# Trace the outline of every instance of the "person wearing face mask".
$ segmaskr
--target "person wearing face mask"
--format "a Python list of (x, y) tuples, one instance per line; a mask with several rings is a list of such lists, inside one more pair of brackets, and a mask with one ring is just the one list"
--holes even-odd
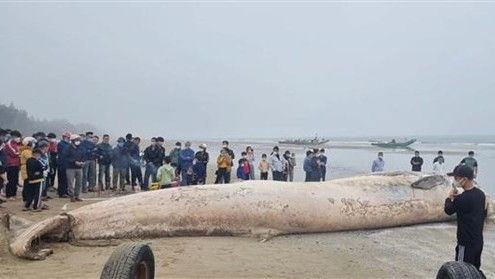
[(57, 181), (58, 187), (57, 191), (60, 198), (69, 198), (68, 191), (68, 186), (65, 157), (65, 151), (71, 146), (70, 141), (71, 133), (67, 131), (62, 134), (62, 139), (57, 145)]
[(179, 156), (179, 163), (181, 171), (181, 186), (185, 186), (189, 184), (188, 182), (187, 175), (187, 171), (192, 168), (195, 153), (194, 152), (190, 147), (191, 147), (191, 142), (187, 141), (185, 144), (185, 148), (180, 151)]
[(57, 153), (58, 155), (57, 144), (56, 136), (54, 133), (50, 133), (47, 135), (47, 139), (49, 143), (49, 159), (50, 171), (48, 179), (49, 187), (53, 189), (54, 187), (55, 178), (57, 170)]
[(279, 150), (278, 146), (275, 146), (272, 153), (271, 154), (269, 161), (270, 166), (272, 171), (272, 177), (274, 181), (284, 181), (284, 176), (283, 172), (285, 171), (285, 167), (286, 163), (284, 157), (279, 155)]
[[(194, 157), (196, 161), (196, 164), (201, 164), (203, 165), (205, 170), (207, 170), (207, 165), (209, 161), (209, 155), (207, 151), (206, 152), (207, 146), (207, 145), (203, 143), (199, 145), (199, 151), (197, 152), (196, 153)], [(203, 185), (206, 181), (206, 171), (205, 174), (203, 178)]]
[(454, 189), (451, 190), (448, 197), (445, 201), (444, 210), (446, 214), (451, 215), (455, 213), (457, 216), (457, 245), (455, 249), (455, 260), (472, 264), (482, 273), (480, 269), (481, 263), (481, 256), (484, 244), (483, 239), (483, 232), (484, 222), (486, 215), (486, 197), (483, 191), (476, 187), (473, 181), (474, 177), (474, 172), (472, 168), (466, 165), (456, 166), (453, 172), (446, 174), (454, 177), (453, 187), (458, 188), (465, 190), (460, 194)]
[(15, 130), (11, 132), (12, 138), (7, 142), (4, 148), (7, 158), (7, 176), (8, 182), (6, 186), (6, 195), (7, 199), (11, 200), (15, 200), (16, 195), (17, 191), (17, 186), (19, 178), (20, 164), (20, 156), (19, 147), (21, 140), (22, 134), (18, 131)]
[(110, 138), (108, 134), (104, 134), (101, 143), (97, 145), (97, 153), (99, 170), (98, 175), (98, 185), (102, 191), (110, 189), (110, 183), (111, 179), (110, 174), (110, 168), (112, 161), (112, 147), (109, 142)]
[(175, 172), (179, 173), (179, 168), (180, 170), (179, 163), (179, 155), (181, 148), (181, 142), (176, 142), (175, 145), (174, 149), (171, 150), (169, 154), (169, 156), (171, 160), (171, 166), (177, 169), (177, 171)]
[(156, 138), (151, 138), (151, 145), (145, 149), (143, 158), (146, 164), (145, 170), (144, 181), (142, 187), (142, 191), (148, 190), (149, 186), (149, 180), (151, 175), (152, 182), (156, 182), (158, 180), (157, 175), (159, 167), (162, 165), (163, 156), (161, 147), (159, 145)]
[(20, 156), (20, 171), (21, 179), (23, 180), (23, 184), (22, 195), (23, 201), (26, 201), (26, 187), (24, 187), (24, 185), (28, 185), (27, 165), (27, 163), (28, 159), (32, 157), (32, 152), (36, 143), (36, 142), (35, 138), (31, 137), (26, 137), (22, 140), (22, 144), (19, 148)]
[(383, 159), (383, 152), (379, 152), (378, 154), (378, 158), (377, 159), (373, 161), (371, 171), (374, 172), (380, 172), (384, 171), (385, 162)]
[(83, 193), (90, 192), (94, 192), (96, 184), (96, 161), (97, 157), (96, 152), (96, 145), (93, 140), (94, 136), (93, 132), (86, 132), (85, 136), (85, 140), (81, 142), (81, 148), (84, 152), (85, 156), (85, 163), (83, 169), (83, 178), (82, 182), (83, 184), (82, 189)]
[(68, 193), (71, 202), (82, 201), (80, 194), (82, 189), (82, 185), (83, 167), (85, 163), (85, 151), (80, 146), (82, 141), (80, 135), (74, 134), (70, 136), (71, 145), (65, 149), (64, 156), (66, 171), (67, 180), (68, 186)]
[[(119, 137), (117, 141), (117, 146), (113, 150), (112, 158), (113, 172), (113, 186), (112, 190), (115, 191), (120, 190), (121, 192), (125, 192), (125, 182), (127, 171), (129, 167), (129, 156), (125, 146), (126, 141), (123, 137)], [(119, 188), (116, 186), (119, 185)]]
[(420, 156), (420, 155), (419, 151), (415, 151), (415, 156), (412, 157), (410, 161), (411, 167), (412, 165), (412, 171), (417, 172), (421, 172), (422, 167), (423, 163), (423, 159)]

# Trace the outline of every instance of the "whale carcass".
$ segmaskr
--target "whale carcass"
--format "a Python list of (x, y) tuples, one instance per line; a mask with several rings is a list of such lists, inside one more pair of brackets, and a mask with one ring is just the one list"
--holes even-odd
[(129, 195), (96, 203), (35, 223), (13, 237), (10, 242), (10, 251), (17, 256), (30, 259), (43, 259), (51, 253), (50, 249), (37, 250), (33, 248), (35, 240), (67, 241), (74, 242), (86, 240), (148, 238), (177, 236), (244, 235), (268, 237), (284, 234), (325, 232), (389, 227), (441, 221), (452, 219), (443, 212), (444, 200), (451, 186), (447, 178), (439, 175), (425, 176), (418, 173), (398, 172), (375, 175), (367, 175), (316, 183), (289, 183), (269, 181), (253, 181), (224, 185), (211, 185), (175, 188)]

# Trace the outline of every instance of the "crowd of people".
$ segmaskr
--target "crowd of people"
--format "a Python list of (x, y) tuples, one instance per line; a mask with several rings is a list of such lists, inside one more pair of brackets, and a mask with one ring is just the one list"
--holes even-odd
[[(476, 178), (478, 173), (478, 165), (477, 161), (474, 157), (474, 151), (469, 151), (468, 156), (462, 159), (457, 165), (466, 165), (472, 169), (474, 174), (474, 178)], [(444, 167), (445, 159), (443, 155), (443, 151), (439, 150), (437, 154), (433, 161), (432, 168), (433, 173), (443, 175), (444, 173)], [(411, 170), (417, 172), (421, 172), (424, 162), (423, 158), (420, 155), (420, 151), (415, 151), (414, 155), (410, 161), (411, 166)], [(385, 163), (384, 156), (383, 152), (378, 152), (378, 156), (377, 159), (373, 160), (371, 170), (373, 172), (380, 172), (384, 171), (385, 167)]]
[[(135, 137), (130, 133), (117, 139), (115, 145), (110, 144), (110, 136), (106, 134), (100, 137), (91, 132), (80, 134), (63, 132), (59, 141), (54, 133), (37, 132), (31, 136), (23, 136), (20, 131), (0, 129), (0, 195), (8, 200), (16, 200), (18, 186), (22, 186), (22, 198), (25, 203), (25, 210), (37, 211), (49, 208), (44, 202), (52, 198), (48, 194), (49, 190), (56, 191), (60, 198), (68, 198), (72, 202), (82, 201), (81, 193), (112, 190), (121, 193), (127, 193), (126, 185), (131, 185), (131, 191), (147, 191), (153, 185), (163, 189), (175, 186), (201, 185), (206, 183), (208, 165), (210, 158), (206, 144), (200, 144), (196, 153), (191, 146), (191, 142), (177, 142), (172, 150), (166, 154), (163, 137), (151, 137), (151, 144), (142, 151), (140, 150), (141, 138)], [(261, 180), (267, 180), (270, 172), (273, 180), (293, 182), (296, 163), (295, 154), (288, 151), (280, 155), (277, 145), (270, 154), (262, 154), (260, 162), (255, 166), (254, 149), (248, 145), (237, 162), (235, 174), (238, 181), (255, 180), (257, 171)], [(224, 142), (216, 161), (215, 184), (230, 183), (235, 156), (234, 151), (230, 149), (228, 140)], [(307, 173), (306, 181), (325, 181), (327, 159), (322, 149), (311, 151), (311, 160), (304, 163), (304, 169)], [(22, 183), (18, 183), (20, 174)]]

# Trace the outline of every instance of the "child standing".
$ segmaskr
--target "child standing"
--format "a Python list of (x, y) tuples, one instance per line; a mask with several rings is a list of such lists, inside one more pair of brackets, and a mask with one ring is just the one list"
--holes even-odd
[(171, 157), (167, 155), (164, 159), (164, 165), (159, 168), (157, 172), (157, 178), (160, 183), (161, 189), (171, 188), (173, 180), (176, 178), (175, 173), (175, 169), (171, 165)]
[(239, 160), (239, 166), (237, 170), (237, 177), (240, 181), (249, 180), (249, 168), (248, 170), (247, 168), (248, 172), (246, 172), (246, 166), (248, 163), (248, 162), (245, 158)]
[(26, 189), (26, 199), (25, 206), (23, 210), (26, 211), (30, 210), (31, 204), (33, 207), (33, 211), (37, 212), (41, 211), (40, 205), (41, 199), (41, 191), (42, 183), (44, 180), (43, 171), (43, 166), (40, 160), (42, 153), (40, 149), (35, 149), (32, 153), (32, 157), (28, 159), (26, 163), (28, 183)]
[(268, 178), (268, 173), (270, 169), (270, 166), (268, 161), (267, 160), (267, 156), (266, 154), (262, 154), (262, 159), (259, 164), (258, 168), (260, 171), (260, 179), (263, 180), (267, 180)]

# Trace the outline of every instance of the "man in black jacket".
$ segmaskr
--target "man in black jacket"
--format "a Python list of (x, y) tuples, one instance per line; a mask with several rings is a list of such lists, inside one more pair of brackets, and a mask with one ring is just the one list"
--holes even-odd
[(70, 202), (82, 201), (80, 196), (82, 185), (83, 167), (85, 163), (85, 151), (80, 147), (81, 141), (82, 143), (81, 137), (76, 134), (70, 136), (71, 144), (65, 151), (64, 158), (65, 162), (68, 185), (68, 191), (70, 198)]
[(423, 159), (420, 156), (420, 155), (419, 151), (415, 151), (415, 156), (411, 158), (410, 163), (412, 167), (412, 171), (419, 172), (421, 172), (422, 167), (423, 163)]
[(132, 141), (132, 145), (130, 145), (129, 153), (130, 159), (131, 179), (131, 183), (132, 187), (133, 187), (137, 186), (136, 179), (139, 184), (140, 187), (143, 187), (143, 180), (141, 168), (141, 160), (140, 147), (139, 147), (141, 140), (139, 137), (135, 137)]
[(454, 188), (461, 187), (464, 191), (459, 195), (455, 189), (450, 190), (449, 196), (445, 201), (445, 205), (444, 210), (448, 215), (457, 214), (457, 232), (456, 261), (467, 262), (473, 265), (480, 271), (481, 259), (481, 255), (483, 247), (483, 234), (484, 220), (486, 215), (485, 208), (485, 204), (486, 198), (484, 192), (475, 186), (473, 182), (474, 170), (468, 166), (462, 165), (456, 167), (453, 172), (446, 174), (454, 177)]
[(143, 187), (142, 185), (142, 190), (147, 190), (149, 186), (149, 179), (151, 175), (153, 183), (157, 181), (156, 177), (158, 168), (162, 165), (162, 162), (164, 157), (164, 153), (162, 148), (158, 142), (156, 138), (150, 146), (145, 149), (144, 154), (144, 159), (146, 166)]
[[(97, 145), (98, 167), (99, 165), (98, 180), (98, 184), (101, 190), (110, 190), (110, 183), (111, 179), (110, 174), (110, 168), (112, 161), (112, 147), (109, 143), (110, 139), (109, 135), (105, 134), (103, 138), (101, 143)], [(104, 178), (104, 183), (102, 182)]]

